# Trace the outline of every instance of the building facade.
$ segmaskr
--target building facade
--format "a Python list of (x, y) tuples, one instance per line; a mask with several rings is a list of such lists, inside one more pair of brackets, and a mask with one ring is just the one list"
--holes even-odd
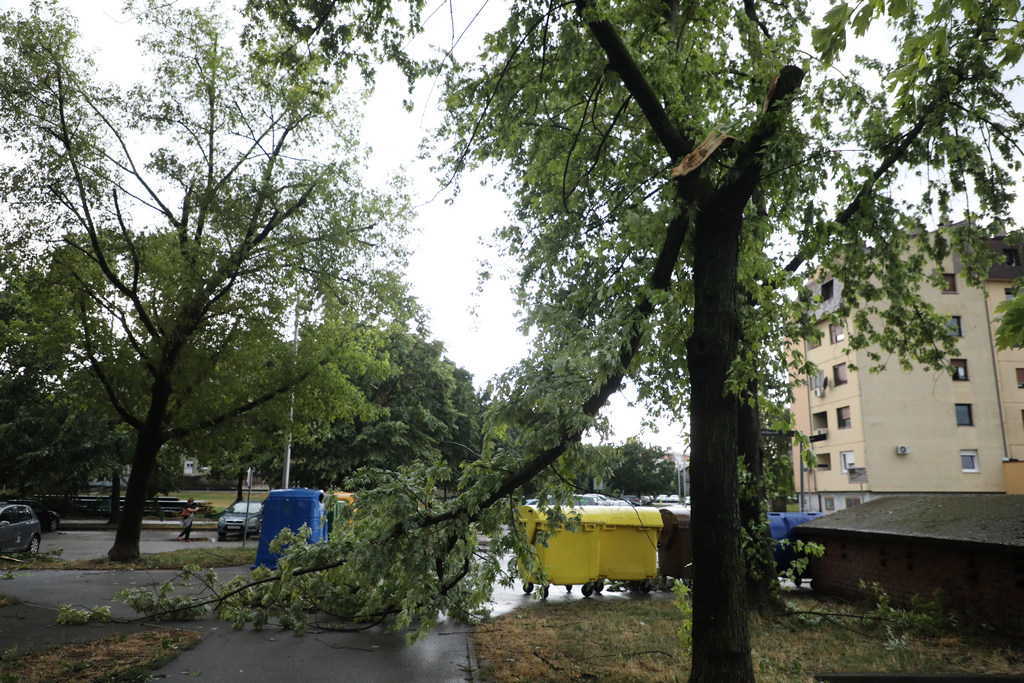
[[(895, 358), (882, 373), (867, 372), (872, 363), (864, 351), (848, 350), (845, 329), (824, 319), (818, 323), (823, 333), (821, 343), (801, 342), (803, 353), (821, 372), (794, 390), (793, 409), (798, 430), (811, 436), (817, 463), (803, 466), (798, 453), (794, 453), (795, 482), (802, 510), (831, 512), (887, 495), (943, 493), (1024, 493), (1024, 410), (1024, 347), (999, 352), (994, 346), (995, 306), (1011, 295), (1012, 281), (1024, 274), (1019, 249), (994, 239), (989, 247), (1002, 257), (1000, 264), (991, 268), (984, 289), (968, 287), (961, 277), (958, 259), (951, 256), (943, 266), (944, 289), (924, 289), (921, 296), (950, 318), (950, 333), (959, 337), (958, 357), (949, 359), (956, 372), (922, 369), (902, 370)], [(832, 277), (812, 286), (821, 294), (823, 314), (836, 309), (843, 294), (842, 279)]]

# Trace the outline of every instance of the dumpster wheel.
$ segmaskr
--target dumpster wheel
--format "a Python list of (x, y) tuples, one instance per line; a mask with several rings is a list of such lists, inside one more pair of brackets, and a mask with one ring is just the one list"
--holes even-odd
[(547, 599), (549, 595), (549, 585), (545, 584), (542, 588), (541, 591), (541, 595), (542, 599)]
[(523, 587), (524, 593), (528, 595), (531, 594), (534, 588), (534, 584), (528, 582), (523, 584)]
[(605, 585), (604, 579), (600, 579), (594, 583), (594, 589), (596, 593), (600, 594), (603, 592)]
[(594, 583), (588, 583), (581, 585), (581, 592), (584, 597), (589, 597), (593, 594), (595, 590)]

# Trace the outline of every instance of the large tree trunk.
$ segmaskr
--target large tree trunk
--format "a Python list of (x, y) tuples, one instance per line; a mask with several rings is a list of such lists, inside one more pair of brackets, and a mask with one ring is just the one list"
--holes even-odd
[(737, 303), (738, 248), (743, 206), (729, 206), (724, 203), (707, 207), (697, 218), (695, 235), (693, 332), (687, 347), (691, 389), (690, 413), (692, 454), (691, 465), (692, 532), (694, 567), (693, 618), (693, 649), (690, 683), (754, 682), (752, 659), (750, 654), (748, 614), (745, 606), (738, 502), (738, 442), (739, 398), (724, 391), (730, 366), (737, 353), (739, 334)]
[(108, 559), (115, 562), (132, 562), (140, 556), (139, 544), (142, 522), (147, 495), (147, 488), (156, 464), (158, 453), (164, 442), (161, 430), (167, 410), (171, 389), (170, 382), (159, 376), (153, 383), (150, 406), (145, 424), (138, 434), (132, 466), (128, 481), (121, 521), (117, 530), (114, 544), (108, 552)]

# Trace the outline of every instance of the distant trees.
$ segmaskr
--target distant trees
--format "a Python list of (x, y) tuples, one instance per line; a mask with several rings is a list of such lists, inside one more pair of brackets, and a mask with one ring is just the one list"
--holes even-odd
[(372, 410), (350, 421), (335, 423), (326, 437), (312, 444), (297, 444), (293, 451), (292, 476), (295, 480), (318, 486), (342, 486), (356, 469), (370, 467), (392, 470), (419, 460), (443, 459), (451, 466), (478, 456), (482, 448), (482, 429), (483, 401), (474, 389), (471, 375), (444, 357), (442, 342), (428, 340), (423, 333), (395, 326), (385, 334), (382, 350), (388, 359), (387, 370), (382, 376), (366, 373), (352, 377), (351, 381), (364, 395)]
[(626, 494), (639, 496), (648, 495), (656, 495), (675, 492), (677, 488), (677, 467), (671, 455), (656, 447), (646, 445), (636, 440), (630, 440), (615, 449), (617, 453), (617, 464), (613, 466), (612, 472), (605, 482), (605, 490), (620, 494)]

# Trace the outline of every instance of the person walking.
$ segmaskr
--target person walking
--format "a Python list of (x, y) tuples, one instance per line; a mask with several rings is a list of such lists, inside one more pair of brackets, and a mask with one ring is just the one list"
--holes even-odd
[(190, 542), (190, 534), (194, 515), (199, 509), (193, 498), (189, 498), (184, 508), (182, 509), (181, 530), (178, 536), (178, 541)]

